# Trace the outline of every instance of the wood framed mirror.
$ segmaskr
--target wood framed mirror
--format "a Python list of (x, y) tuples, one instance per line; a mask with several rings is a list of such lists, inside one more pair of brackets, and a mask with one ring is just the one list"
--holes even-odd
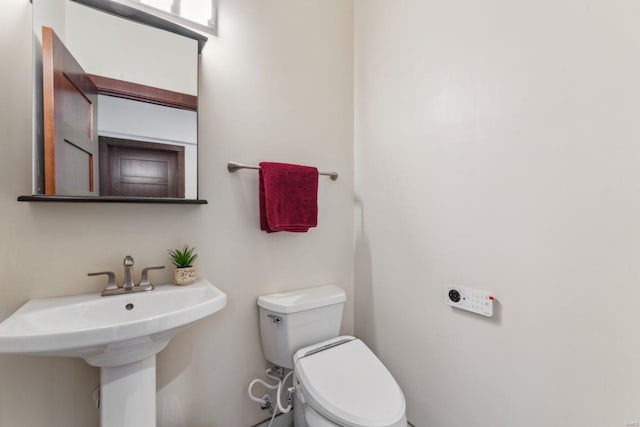
[(34, 77), (33, 199), (51, 199), (64, 201), (75, 198), (86, 200), (143, 201), (150, 199), (191, 202), (198, 201), (198, 90), (199, 56), (207, 37), (176, 24), (111, 0), (33, 0)]

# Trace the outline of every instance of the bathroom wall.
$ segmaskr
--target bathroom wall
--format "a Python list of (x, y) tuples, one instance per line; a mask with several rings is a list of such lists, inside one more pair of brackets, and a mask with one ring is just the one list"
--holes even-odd
[[(205, 206), (85, 205), (18, 203), (15, 198), (31, 190), (31, 5), (25, 0), (0, 2), (0, 68), (0, 125), (3, 151), (0, 157), (0, 319), (4, 318), (30, 298), (99, 291), (105, 284), (98, 278), (86, 278), (86, 272), (113, 269), (122, 281), (121, 262), (126, 253), (135, 256), (137, 273), (142, 266), (170, 263), (165, 250), (188, 242), (199, 249), (198, 271), (228, 294), (229, 306), (175, 338), (158, 358), (158, 400), (159, 426), (182, 427), (248, 427), (268, 416), (246, 398), (246, 387), (251, 379), (261, 374), (265, 365), (260, 348), (256, 299), (260, 294), (335, 282), (346, 289), (349, 299), (343, 324), (345, 333), (352, 332), (353, 143), (353, 2), (342, 0), (247, 0), (219, 1), (219, 37), (211, 37), (201, 59), (200, 104), (200, 195), (211, 203)], [(0, 426), (97, 427), (98, 414), (89, 395), (98, 383), (98, 371), (79, 360), (0, 355)], [(319, 227), (307, 234), (266, 234), (258, 231), (257, 174), (249, 170), (230, 175), (225, 168), (229, 159), (249, 163), (270, 160), (304, 163), (340, 172), (339, 181), (321, 180), (319, 194)], [(159, 282), (170, 280), (170, 270), (156, 276)]]
[(36, 5), (32, 14), (32, 23), (33, 33), (41, 47), (42, 41), (42, 27), (45, 26), (52, 28), (61, 40), (64, 40), (66, 36), (66, 4), (68, 0), (35, 0)]
[[(193, 95), (198, 95), (197, 71), (198, 67), (198, 42), (194, 40), (108, 14), (72, 1), (66, 0), (66, 35), (64, 42), (87, 73), (118, 79)], [(96, 28), (110, 28), (110, 31), (98, 31), (90, 37), (85, 36)]]
[[(357, 0), (355, 13), (356, 123), (356, 191), (358, 200), (355, 281), (355, 331), (370, 343), (400, 382), (408, 402), (409, 419), (421, 427), (517, 427), (620, 426), (640, 420), (640, 400), (637, 327), (640, 322), (640, 261), (640, 167), (640, 54), (640, 3), (633, 1), (515, 1)], [(444, 302), (444, 287), (451, 283), (493, 291), (498, 301), (496, 317), (487, 319), (451, 309)]]

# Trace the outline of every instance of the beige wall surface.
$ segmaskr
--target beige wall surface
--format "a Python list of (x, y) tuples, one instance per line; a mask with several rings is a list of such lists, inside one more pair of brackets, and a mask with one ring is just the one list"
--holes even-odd
[[(66, 0), (66, 34), (64, 42), (84, 70), (88, 73), (194, 95), (198, 95), (198, 41), (114, 16), (74, 2), (70, 0)], [(86, 36), (93, 33), (90, 38)]]
[(64, 41), (66, 36), (66, 10), (67, 0), (32, 0), (31, 3), (36, 3), (32, 10), (32, 26), (34, 35), (40, 44), (42, 44), (42, 27), (46, 26), (53, 29), (60, 39)]
[[(0, 90), (0, 134), (4, 143), (0, 164), (0, 320), (31, 298), (97, 291), (104, 285), (99, 279), (87, 279), (86, 272), (113, 269), (122, 281), (121, 263), (124, 254), (135, 256), (137, 275), (140, 267), (169, 262), (165, 249), (188, 243), (197, 246), (200, 256), (198, 271), (230, 296), (227, 308), (176, 337), (158, 357), (158, 410), (160, 427), (247, 427), (266, 417), (245, 395), (249, 380), (262, 374), (265, 363), (260, 349), (256, 297), (265, 293), (330, 283), (343, 286), (352, 302), (353, 178), (353, 4), (347, 0), (220, 1), (219, 36), (211, 38), (202, 55), (200, 90), (200, 195), (211, 203), (205, 206), (85, 205), (18, 203), (14, 198), (31, 190), (31, 5), (25, 0), (0, 1)], [(77, 359), (0, 356), (0, 426), (96, 427), (98, 418), (90, 396), (98, 381), (98, 370)], [(319, 227), (308, 234), (263, 234), (258, 228), (257, 175), (249, 170), (230, 175), (225, 167), (228, 160), (250, 163), (271, 160), (317, 165), (320, 169), (340, 171), (339, 181), (321, 180), (319, 194)], [(352, 305), (348, 303), (343, 324), (345, 334), (352, 332), (353, 316)], [(159, 276), (161, 281), (169, 281), (169, 270)]]
[[(640, 3), (636, 1), (605, 1), (409, 0), (405, 1), (357, 0), (355, 16), (356, 122), (356, 190), (363, 212), (358, 211), (355, 276), (356, 332), (371, 343), (403, 387), (408, 400), (409, 418), (419, 427), (616, 427), (640, 420), (640, 376), (638, 328), (640, 324), (640, 185)], [(495, 318), (488, 319), (452, 309), (444, 304), (444, 287), (451, 283), (493, 291), (499, 301)]]

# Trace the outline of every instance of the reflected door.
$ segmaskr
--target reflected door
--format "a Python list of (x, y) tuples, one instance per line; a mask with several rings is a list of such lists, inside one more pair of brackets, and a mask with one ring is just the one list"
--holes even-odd
[(45, 195), (82, 195), (91, 196), (98, 195), (98, 159), (97, 110), (97, 89), (87, 74), (51, 28), (43, 27), (43, 94), (44, 116), (44, 157)]
[(100, 137), (100, 163), (101, 190), (100, 195), (105, 196), (134, 197), (152, 197), (185, 198), (184, 173), (184, 147), (174, 145), (143, 142), (104, 137)]

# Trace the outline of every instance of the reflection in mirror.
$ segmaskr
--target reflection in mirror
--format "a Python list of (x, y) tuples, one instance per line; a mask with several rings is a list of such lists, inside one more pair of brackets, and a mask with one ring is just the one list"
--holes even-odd
[(197, 199), (197, 111), (199, 47), (197, 40), (110, 14), (71, 0), (33, 0), (34, 62), (34, 194), (76, 196), (157, 197)]

